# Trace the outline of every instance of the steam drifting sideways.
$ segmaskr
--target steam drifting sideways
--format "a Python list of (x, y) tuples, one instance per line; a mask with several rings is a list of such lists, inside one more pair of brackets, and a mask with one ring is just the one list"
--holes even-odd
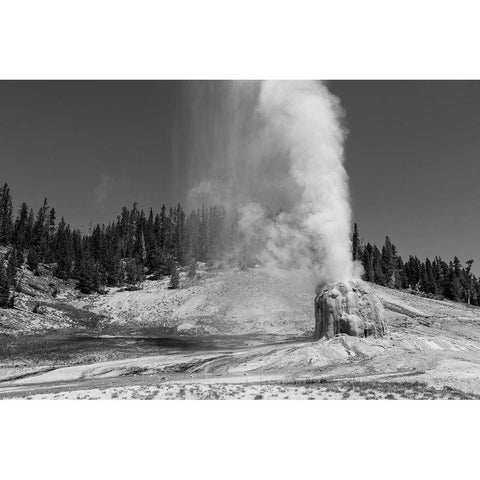
[(346, 132), (342, 125), (343, 113), (339, 99), (330, 93), (324, 84), (314, 81), (266, 81), (262, 82), (204, 82), (189, 91), (193, 138), (191, 142), (191, 183), (190, 198), (194, 203), (223, 204), (231, 214), (237, 216), (239, 237), (236, 247), (247, 251), (249, 256), (273, 271), (304, 272), (314, 275), (317, 283), (328, 284), (352, 279), (354, 274), (351, 253), (350, 231), (351, 219), (347, 174), (344, 167), (343, 144)]

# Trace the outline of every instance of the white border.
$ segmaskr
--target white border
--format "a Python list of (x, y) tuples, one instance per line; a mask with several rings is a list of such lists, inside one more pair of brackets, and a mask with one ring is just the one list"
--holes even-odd
[(445, 1), (407, 0), (392, 2), (381, 0), (337, 0), (328, 2), (320, 0), (189, 0), (163, 1), (87, 0), (67, 2), (63, 0), (0, 0), (0, 78), (51, 79), (157, 79), (228, 78), (232, 79), (301, 78), (340, 79), (479, 78), (478, 47), (479, 43), (478, 2), (470, 0)]
[(295, 478), (357, 478), (363, 479), (448, 478), (474, 478), (477, 470), (477, 449), (476, 434), (480, 425), (477, 402), (461, 401), (256, 401), (116, 401), (4, 401), (0, 406), (2, 428), (0, 438), (2, 478), (72, 479), (99, 478), (194, 478), (198, 479)]
[[(178, 0), (174, 2), (148, 1), (102, 1), (2, 0), (0, 4), (0, 79), (21, 79), (304, 78), (337, 79), (480, 78), (478, 11), (475, 1), (344, 1)], [(0, 471), (3, 478), (69, 479), (110, 478), (311, 478), (471, 478), (475, 476), (478, 423), (477, 402), (143, 402), (7, 402), (0, 402)]]

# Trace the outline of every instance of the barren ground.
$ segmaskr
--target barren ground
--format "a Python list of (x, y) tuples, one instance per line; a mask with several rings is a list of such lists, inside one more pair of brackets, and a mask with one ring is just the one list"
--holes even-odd
[(163, 399), (285, 399), (404, 399), (440, 399), (477, 398), (480, 394), (480, 309), (452, 302), (433, 300), (377, 286), (372, 287), (385, 305), (390, 335), (382, 339), (339, 336), (332, 340), (311, 341), (314, 325), (311, 280), (293, 276), (271, 276), (260, 268), (247, 271), (200, 271), (200, 278), (189, 280), (182, 275), (182, 289), (167, 290), (168, 280), (146, 281), (140, 291), (121, 291), (113, 289), (106, 295), (80, 296), (63, 284), (54, 300), (45, 294), (42, 300), (46, 308), (40, 313), (15, 311), (2, 314), (0, 326), (3, 330), (0, 353), (0, 398)]

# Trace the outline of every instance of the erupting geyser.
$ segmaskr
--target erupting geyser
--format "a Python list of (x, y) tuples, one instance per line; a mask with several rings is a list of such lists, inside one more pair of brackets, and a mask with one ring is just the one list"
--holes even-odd
[(294, 278), (308, 279), (313, 294), (316, 285), (325, 285), (315, 300), (316, 338), (342, 333), (359, 336), (381, 335), (386, 332), (378, 302), (358, 278), (351, 257), (351, 213), (347, 173), (344, 167), (343, 144), (346, 132), (342, 125), (343, 113), (339, 99), (330, 93), (324, 83), (313, 81), (267, 81), (263, 82), (226, 82), (201, 83), (191, 91), (189, 105), (191, 109), (191, 138), (186, 142), (191, 150), (185, 153), (192, 161), (189, 171), (193, 177), (189, 198), (195, 203), (223, 204), (238, 223), (236, 250), (246, 252), (274, 274), (284, 272)]

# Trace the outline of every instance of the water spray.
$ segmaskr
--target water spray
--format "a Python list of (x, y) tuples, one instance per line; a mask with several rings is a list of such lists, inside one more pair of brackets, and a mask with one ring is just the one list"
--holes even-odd
[[(191, 152), (192, 186), (189, 197), (193, 203), (221, 204), (236, 215), (239, 235), (236, 248), (249, 251), (272, 275), (281, 272), (308, 278), (313, 291), (316, 286), (318, 294), (315, 305), (317, 323), (328, 320), (336, 324), (331, 328), (317, 327), (317, 337), (341, 333), (354, 335), (382, 334), (385, 325), (375, 327), (367, 326), (367, 318), (374, 316), (371, 309), (362, 309), (362, 305), (375, 303), (356, 276), (351, 254), (351, 213), (348, 178), (344, 165), (344, 143), (346, 136), (343, 110), (339, 99), (329, 92), (325, 84), (315, 81), (264, 81), (260, 82), (209, 82), (197, 85), (191, 93), (193, 142)], [(328, 298), (341, 298), (337, 301), (321, 303)], [(333, 316), (325, 315), (334, 308)], [(345, 290), (345, 295), (336, 294)]]

